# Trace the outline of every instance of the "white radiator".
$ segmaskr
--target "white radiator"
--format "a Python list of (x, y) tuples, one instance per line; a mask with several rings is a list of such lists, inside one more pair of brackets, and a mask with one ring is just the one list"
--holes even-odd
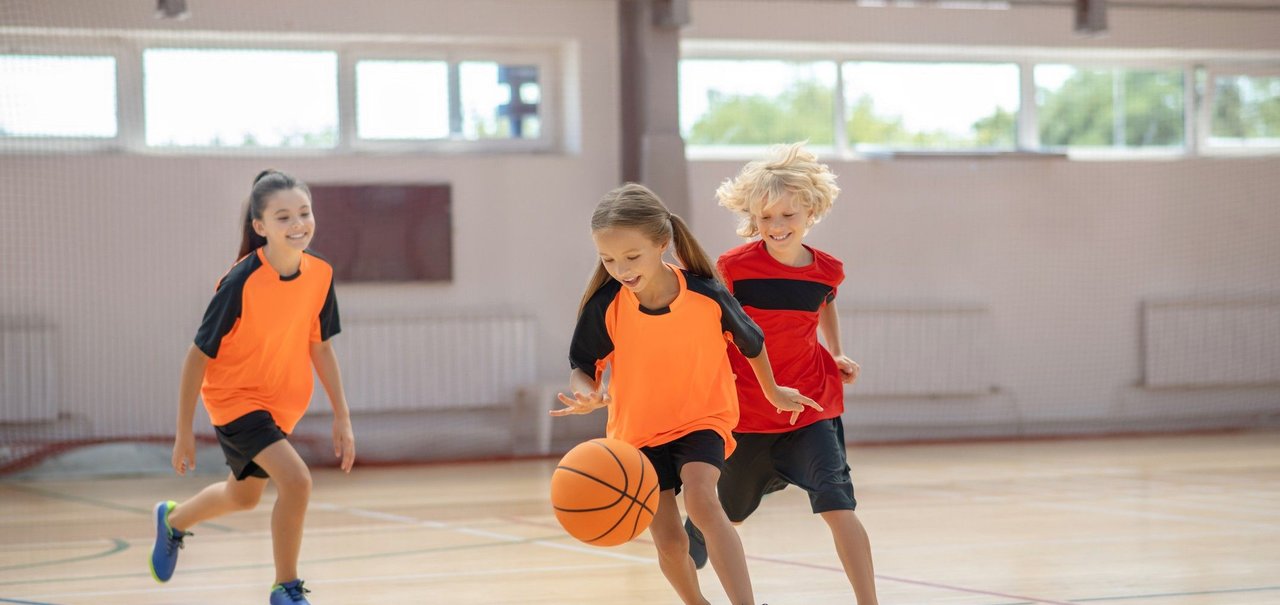
[(923, 396), (976, 395), (989, 393), (993, 385), (990, 317), (985, 308), (842, 308), (840, 315), (842, 337), (845, 353), (862, 367), (861, 376), (848, 393), (855, 396)]
[(53, 420), (58, 416), (56, 389), (57, 385), (56, 364), (56, 335), (53, 327), (29, 327), (0, 325), (0, 422), (29, 422)]
[(1233, 386), (1280, 384), (1280, 298), (1228, 301), (1146, 302), (1143, 307), (1143, 349), (1146, 386), (1155, 388)]
[[(343, 331), (334, 340), (348, 403), (353, 411), (408, 411), (471, 408), (513, 404), (519, 390), (534, 382), (536, 374), (535, 322), (532, 318), (512, 317), (432, 317), (343, 320)], [(313, 409), (327, 409), (330, 403), (317, 378)]]

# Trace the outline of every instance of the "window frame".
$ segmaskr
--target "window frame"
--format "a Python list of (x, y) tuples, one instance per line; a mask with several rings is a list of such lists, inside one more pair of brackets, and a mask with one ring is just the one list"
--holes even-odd
[[(550, 46), (524, 46), (517, 50), (481, 45), (447, 48), (429, 45), (398, 45), (394, 46), (366, 46), (348, 51), (339, 57), (339, 89), (350, 97), (344, 101), (340, 95), (340, 146), (344, 140), (348, 150), (367, 153), (509, 153), (552, 152), (562, 149), (559, 116), (559, 99), (557, 93), (560, 89), (556, 49)], [(357, 96), (356, 65), (359, 61), (444, 61), (447, 69), (451, 136), (443, 139), (365, 139), (357, 136)], [(456, 113), (460, 105), (459, 64), (478, 61), (512, 65), (535, 65), (539, 73), (539, 137), (527, 139), (490, 139), (470, 140), (455, 136), (456, 121), (461, 119)]]
[(1200, 92), (1200, 102), (1194, 117), (1197, 128), (1196, 142), (1199, 154), (1211, 157), (1244, 157), (1280, 155), (1280, 140), (1274, 145), (1242, 146), (1231, 146), (1211, 145), (1213, 111), (1216, 98), (1215, 76), (1234, 76), (1280, 78), (1280, 65), (1262, 65), (1247, 63), (1228, 63), (1224, 62), (1202, 66), (1204, 77), (1204, 90)]
[[(837, 124), (834, 157), (844, 160), (862, 160), (907, 157), (945, 158), (1002, 157), (1036, 157), (1115, 161), (1163, 160), (1207, 156), (1276, 155), (1280, 150), (1273, 147), (1222, 148), (1206, 146), (1207, 118), (1211, 105), (1199, 89), (1198, 70), (1235, 68), (1231, 75), (1268, 75), (1280, 72), (1280, 53), (1118, 48), (1070, 48), (827, 43), (823, 42), (767, 42), (725, 39), (683, 39), (679, 59), (810, 61), (834, 61), (838, 69), (834, 120)], [(843, 64), (850, 62), (965, 63), (1015, 64), (1019, 69), (1020, 103), (1017, 119), (1016, 146), (1011, 150), (925, 150), (890, 148), (862, 152), (850, 148), (842, 117), (845, 110)], [(1165, 147), (1085, 147), (1045, 148), (1039, 141), (1039, 120), (1034, 73), (1035, 66), (1042, 64), (1065, 64), (1079, 67), (1142, 70), (1181, 71), (1183, 87), (1183, 144)], [(685, 147), (687, 158), (698, 160), (739, 160), (758, 156), (763, 146), (689, 146)]]
[[(6, 36), (5, 55), (113, 57), (116, 65), (116, 136), (112, 138), (92, 137), (0, 137), (0, 154), (43, 153), (123, 153), (146, 156), (275, 157), (327, 157), (360, 154), (430, 154), (453, 155), (478, 154), (575, 153), (577, 127), (561, 113), (567, 108), (565, 69), (573, 64), (577, 45), (569, 39), (505, 39), (444, 36), (358, 35), (258, 32), (99, 30), (91, 32), (0, 28)], [(333, 147), (318, 148), (294, 147), (149, 146), (146, 142), (145, 99), (143, 53), (149, 49), (208, 50), (320, 51), (336, 53), (337, 141)], [(356, 137), (355, 61), (368, 59), (445, 60), (454, 75), (462, 61), (490, 61), (504, 64), (535, 65), (539, 71), (539, 137), (530, 139), (369, 140)]]
[(138, 70), (131, 69), (133, 55), (129, 46), (120, 42), (73, 39), (52, 40), (40, 37), (13, 37), (8, 40), (2, 54), (6, 56), (75, 57), (95, 58), (100, 57), (112, 58), (115, 63), (115, 111), (116, 133), (110, 137), (72, 136), (0, 136), (0, 152), (105, 152), (120, 151), (127, 148), (133, 126), (129, 113), (125, 109), (132, 97), (129, 84), (136, 78)]

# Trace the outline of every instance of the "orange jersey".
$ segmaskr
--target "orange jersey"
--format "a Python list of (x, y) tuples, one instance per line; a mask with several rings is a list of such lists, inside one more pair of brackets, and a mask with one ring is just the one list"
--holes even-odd
[(333, 269), (327, 262), (308, 251), (303, 254), (299, 271), (292, 276), (280, 276), (266, 261), (264, 251), (260, 248), (236, 263), (220, 281), (195, 338), (195, 344), (211, 359), (206, 368), (200, 395), (214, 425), (224, 425), (252, 411), (266, 409), (285, 433), (291, 432), (310, 404), (314, 380), (309, 345), (329, 339), (341, 330), (333, 283)]
[(611, 279), (592, 295), (580, 315), (570, 348), (570, 365), (600, 380), (606, 366), (612, 367), (608, 388), (611, 400), (606, 436), (626, 441), (637, 447), (660, 445), (699, 430), (712, 429), (724, 438), (727, 457), (736, 445), (731, 433), (738, 422), (738, 402), (733, 373), (724, 347), (728, 338), (747, 356), (756, 357), (763, 347), (763, 334), (719, 281), (695, 275), (673, 266), (681, 289), (669, 307), (653, 310), (642, 307), (633, 292)]

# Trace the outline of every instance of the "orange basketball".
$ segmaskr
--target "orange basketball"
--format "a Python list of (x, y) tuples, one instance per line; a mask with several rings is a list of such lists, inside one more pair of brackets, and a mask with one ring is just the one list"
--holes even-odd
[(598, 546), (615, 546), (631, 540), (649, 526), (657, 510), (660, 490), (655, 470), (645, 455), (632, 445), (617, 439), (599, 438), (577, 445), (560, 460), (551, 480), (551, 499), (558, 521), (570, 535), (585, 543)]

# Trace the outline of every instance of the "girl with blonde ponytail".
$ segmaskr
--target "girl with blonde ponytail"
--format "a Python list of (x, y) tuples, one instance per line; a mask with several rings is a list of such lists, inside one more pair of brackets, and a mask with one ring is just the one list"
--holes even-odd
[[(676, 497), (683, 487), (688, 515), (702, 530), (712, 564), (732, 604), (755, 605), (742, 543), (719, 503), (715, 488), (725, 461), (736, 445), (731, 432), (738, 422), (738, 399), (726, 347), (726, 338), (750, 361), (757, 379), (779, 413), (821, 407), (794, 389), (775, 384), (760, 329), (719, 281), (714, 264), (680, 217), (671, 213), (653, 192), (639, 184), (628, 184), (607, 193), (591, 218), (591, 232), (599, 260), (580, 304), (577, 324), (570, 347), (571, 395), (558, 395), (565, 407), (549, 412), (554, 416), (584, 414), (608, 406), (607, 437), (624, 440), (640, 449), (655, 466), (661, 491), (659, 508), (650, 528), (662, 571), (684, 604), (707, 604), (701, 591)], [(608, 390), (601, 390), (601, 375), (607, 367), (612, 369)], [(671, 246), (680, 266), (664, 262), (664, 255)]]

